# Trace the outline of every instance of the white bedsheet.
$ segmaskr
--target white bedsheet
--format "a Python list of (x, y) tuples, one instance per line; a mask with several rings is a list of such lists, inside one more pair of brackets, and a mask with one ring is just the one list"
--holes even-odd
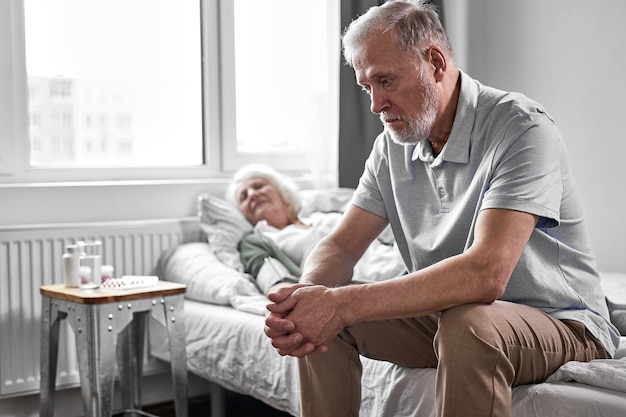
[(585, 363), (581, 362), (569, 362), (565, 364), (546, 380), (547, 382), (566, 381), (574, 381), (607, 389), (614, 390), (626, 393), (626, 358), (621, 359), (603, 360), (596, 360)]
[[(253, 396), (278, 409), (297, 416), (299, 408), (299, 393), (296, 362), (294, 358), (280, 356), (274, 351), (263, 332), (263, 316), (242, 311), (230, 307), (213, 305), (185, 300), (185, 319), (188, 362), (188, 369), (195, 374), (219, 384), (232, 391)], [(588, 384), (606, 386), (607, 377), (604, 371), (614, 365), (618, 375), (612, 383), (621, 387), (626, 373), (624, 361), (612, 360), (593, 363), (593, 371), (585, 372), (585, 381), (580, 380), (579, 372), (566, 368), (552, 379), (564, 381), (572, 379), (587, 383), (569, 382), (557, 382), (523, 386), (514, 388), (512, 417), (619, 417), (626, 417), (626, 389), (619, 391), (596, 387)], [(361, 417), (434, 417), (435, 369), (411, 369), (363, 358), (363, 397), (361, 411)], [(154, 355), (166, 361), (169, 357), (167, 339), (163, 328), (159, 325), (151, 325), (151, 350)]]

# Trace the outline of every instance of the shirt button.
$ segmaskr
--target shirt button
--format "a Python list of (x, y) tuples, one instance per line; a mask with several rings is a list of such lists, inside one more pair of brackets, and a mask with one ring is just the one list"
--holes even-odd
[(444, 197), (445, 195), (445, 191), (443, 187), (441, 187), (438, 189), (439, 195), (440, 197)]

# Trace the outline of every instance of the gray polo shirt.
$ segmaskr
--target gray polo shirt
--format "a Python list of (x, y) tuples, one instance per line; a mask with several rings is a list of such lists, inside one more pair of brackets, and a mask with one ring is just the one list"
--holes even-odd
[(352, 201), (354, 205), (389, 220), (402, 256), (408, 270), (415, 271), (465, 251), (472, 245), (476, 219), (481, 210), (491, 208), (509, 209), (531, 213), (539, 217), (538, 223), (501, 299), (533, 306), (559, 319), (570, 319), (582, 322), (612, 356), (619, 342), (619, 333), (610, 321), (588, 233), (582, 204), (570, 171), (566, 150), (561, 135), (554, 122), (539, 104), (518, 93), (508, 93), (484, 86), (462, 72), (460, 97), (451, 133), (441, 153), (435, 159), (428, 141), (412, 145), (400, 145), (393, 142), (387, 132), (381, 133), (375, 143)]

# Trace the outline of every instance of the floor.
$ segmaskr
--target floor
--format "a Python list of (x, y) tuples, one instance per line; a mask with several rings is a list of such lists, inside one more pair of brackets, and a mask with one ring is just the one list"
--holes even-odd
[[(230, 392), (226, 392), (227, 417), (291, 417), (289, 414), (275, 410), (262, 402), (251, 397), (237, 394)], [(207, 417), (210, 413), (210, 396), (192, 398), (188, 399), (189, 409), (188, 417)], [(166, 403), (164, 404), (145, 407), (143, 411), (159, 417), (175, 417), (174, 407), (173, 403)], [(112, 417), (123, 417), (119, 414)]]

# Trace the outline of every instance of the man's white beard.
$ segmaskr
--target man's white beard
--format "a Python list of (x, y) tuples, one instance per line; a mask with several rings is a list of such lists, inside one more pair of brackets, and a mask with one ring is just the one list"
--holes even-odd
[(420, 80), (423, 87), (423, 102), (421, 112), (411, 119), (400, 117), (401, 119), (406, 121), (408, 125), (398, 130), (389, 127), (385, 126), (394, 142), (400, 144), (414, 144), (429, 139), (436, 117), (440, 102), (440, 98), (435, 85), (428, 80), (420, 70), (419, 74)]
[(399, 130), (388, 127), (387, 128), (391, 138), (395, 143), (403, 145), (406, 144), (417, 144), (417, 143), (428, 139), (430, 135), (432, 123), (428, 124), (426, 119), (421, 118), (419, 119), (408, 120), (408, 125), (405, 127)]

